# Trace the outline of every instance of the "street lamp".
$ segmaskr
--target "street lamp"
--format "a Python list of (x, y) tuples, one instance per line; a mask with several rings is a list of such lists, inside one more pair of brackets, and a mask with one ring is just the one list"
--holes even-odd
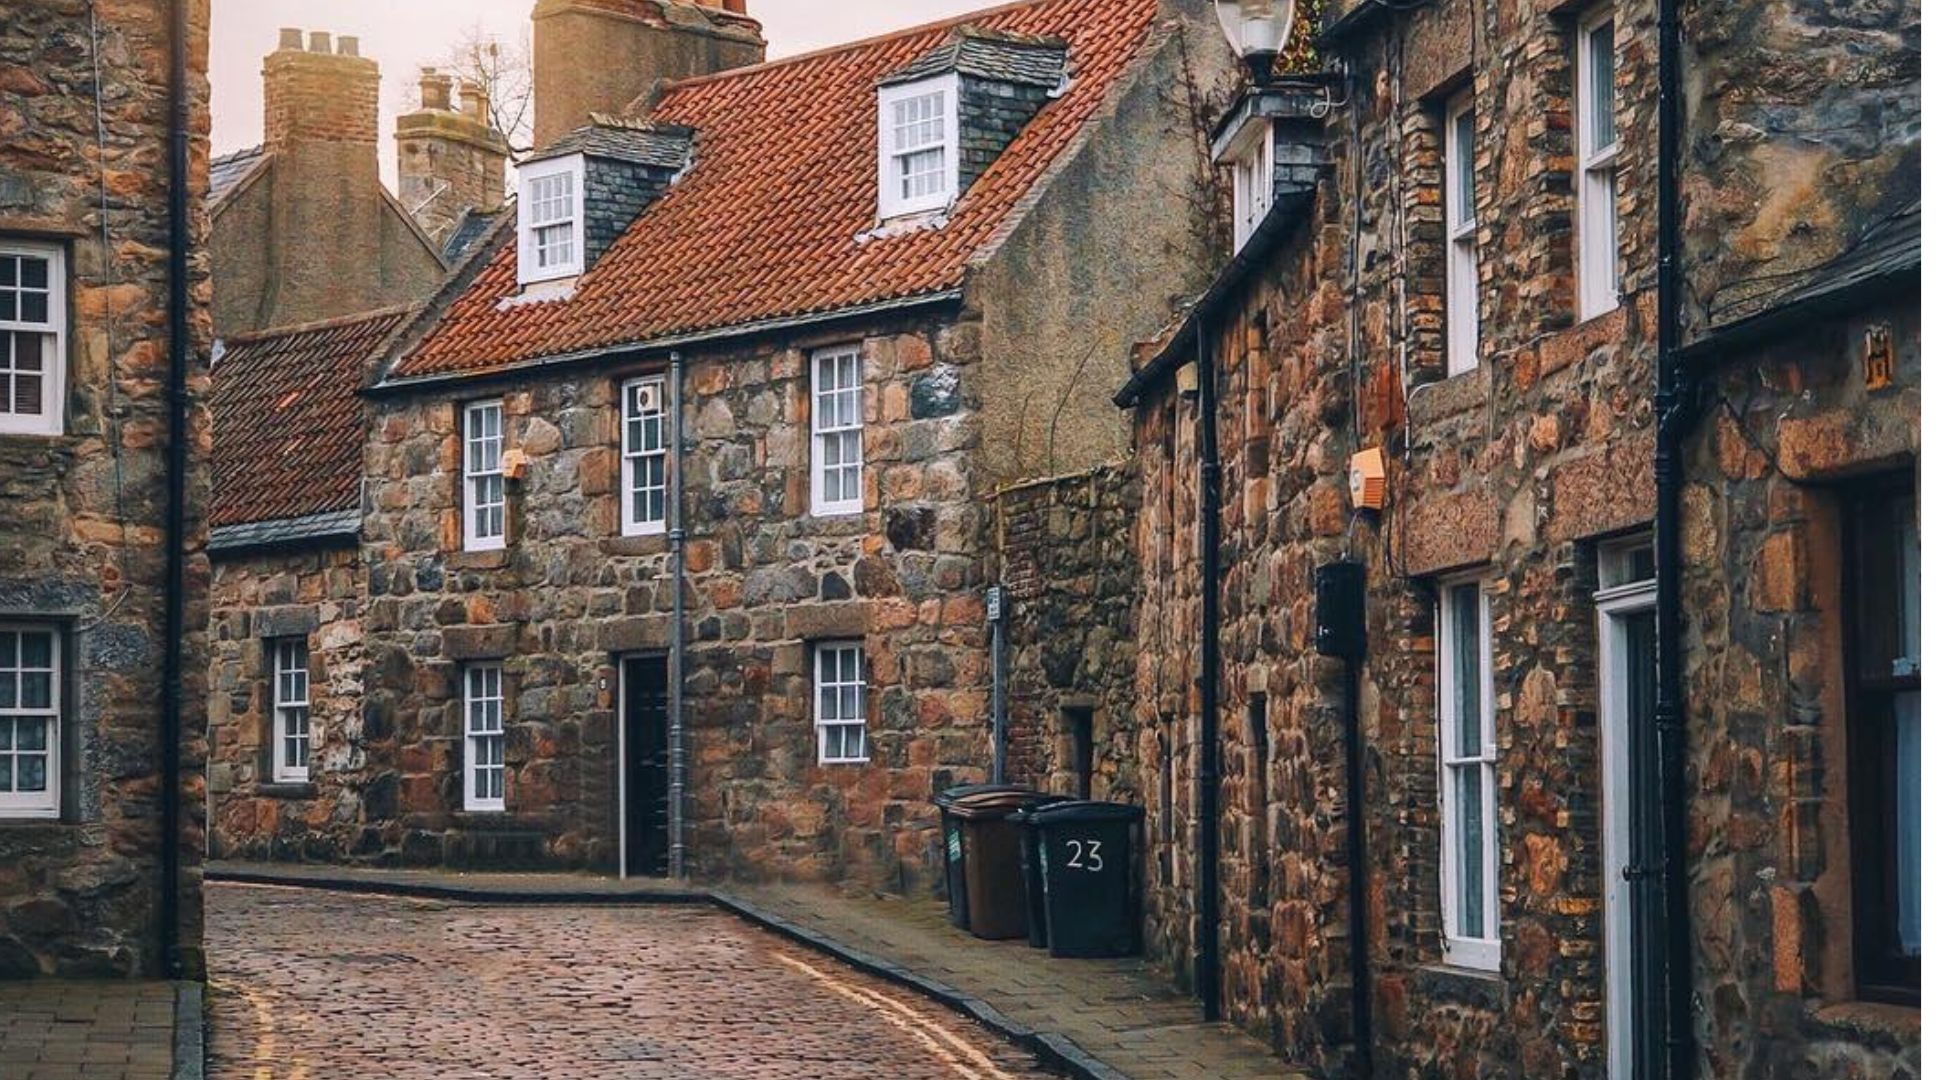
[(1295, 14), (1295, 0), (1214, 0), (1214, 9), (1230, 45), (1250, 70), (1256, 83), (1264, 83), (1270, 78), (1274, 62), (1290, 40)]

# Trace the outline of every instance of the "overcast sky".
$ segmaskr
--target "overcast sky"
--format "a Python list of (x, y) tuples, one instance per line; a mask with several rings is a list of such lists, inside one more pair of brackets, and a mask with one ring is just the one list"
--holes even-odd
[[(486, 32), (514, 42), (528, 24), (532, 0), (236, 0), (214, 0), (211, 71), (214, 152), (221, 153), (258, 144), (262, 128), (261, 62), (275, 47), (281, 26), (359, 36), (363, 54), (380, 63), (384, 82), (381, 93), (381, 172), (390, 187), (394, 185), (393, 116), (402, 110), (422, 64), (442, 59), (458, 36), (479, 24)], [(750, 13), (761, 21), (771, 60), (998, 4), (1000, 0), (750, 0)]]

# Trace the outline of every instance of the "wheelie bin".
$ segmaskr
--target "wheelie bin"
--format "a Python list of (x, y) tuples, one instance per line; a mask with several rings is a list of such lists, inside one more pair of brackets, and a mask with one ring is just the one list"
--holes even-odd
[(1021, 826), (1010, 819), (1024, 810), (1063, 799), (1022, 789), (972, 792), (956, 798), (946, 812), (956, 822), (961, 845), (968, 921), (967, 929), (977, 937), (997, 941), (1026, 935), (1025, 888), (1022, 870)]
[(1117, 957), (1134, 955), (1139, 948), (1139, 908), (1135, 865), (1136, 829), (1144, 814), (1140, 806), (1073, 799), (1032, 809), (1025, 815), (1041, 871), (1049, 951), (1056, 957)]

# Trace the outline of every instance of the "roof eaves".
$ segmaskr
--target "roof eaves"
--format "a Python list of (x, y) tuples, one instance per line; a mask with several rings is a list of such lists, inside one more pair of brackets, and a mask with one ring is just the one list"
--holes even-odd
[(1133, 408), (1152, 385), (1188, 362), (1202, 326), (1235, 298), (1241, 285), (1265, 265), (1266, 257), (1310, 218), (1311, 193), (1301, 192), (1276, 198), (1270, 211), (1236, 255), (1225, 266), (1207, 290), (1174, 327), (1154, 356), (1137, 369), (1112, 398), (1119, 408)]
[(963, 289), (952, 289), (873, 302), (844, 308), (773, 318), (598, 347), (567, 353), (544, 356), (479, 370), (449, 371), (402, 377), (385, 377), (362, 392), (375, 397), (414, 391), (447, 384), (526, 374), (545, 369), (556, 369), (605, 360), (630, 353), (676, 349), (728, 341), (787, 330), (800, 329), (864, 317), (958, 302), (963, 296)]
[(213, 554), (234, 553), (280, 546), (359, 539), (362, 511), (357, 507), (307, 515), (301, 517), (212, 527), (209, 531), (208, 548)]

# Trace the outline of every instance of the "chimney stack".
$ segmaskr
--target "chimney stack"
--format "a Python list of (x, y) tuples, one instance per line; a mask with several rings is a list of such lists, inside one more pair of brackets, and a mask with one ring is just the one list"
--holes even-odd
[(398, 195), (422, 229), (441, 245), (459, 220), (472, 211), (495, 211), (505, 199), (505, 169), (510, 150), (504, 137), (491, 125), (487, 92), (474, 81), (464, 80), (460, 86), (461, 109), (454, 107), (451, 94), (455, 81), (433, 68), (424, 68), (420, 83), (422, 108), (397, 118), (395, 136), (398, 146)]
[(533, 13), (534, 33), (535, 147), (543, 149), (585, 124), (591, 113), (622, 113), (659, 81), (686, 79), (762, 62), (766, 51), (759, 22), (746, 14), (746, 0), (537, 0)]
[(378, 164), (373, 155), (378, 144), (380, 71), (376, 63), (359, 55), (358, 38), (342, 37), (336, 54), (330, 32), (314, 32), (308, 36), (307, 47), (302, 50), (300, 29), (281, 29), (278, 50), (269, 55), (263, 65), (265, 141), (271, 151), (320, 144), (366, 147), (372, 173), (378, 180)]

